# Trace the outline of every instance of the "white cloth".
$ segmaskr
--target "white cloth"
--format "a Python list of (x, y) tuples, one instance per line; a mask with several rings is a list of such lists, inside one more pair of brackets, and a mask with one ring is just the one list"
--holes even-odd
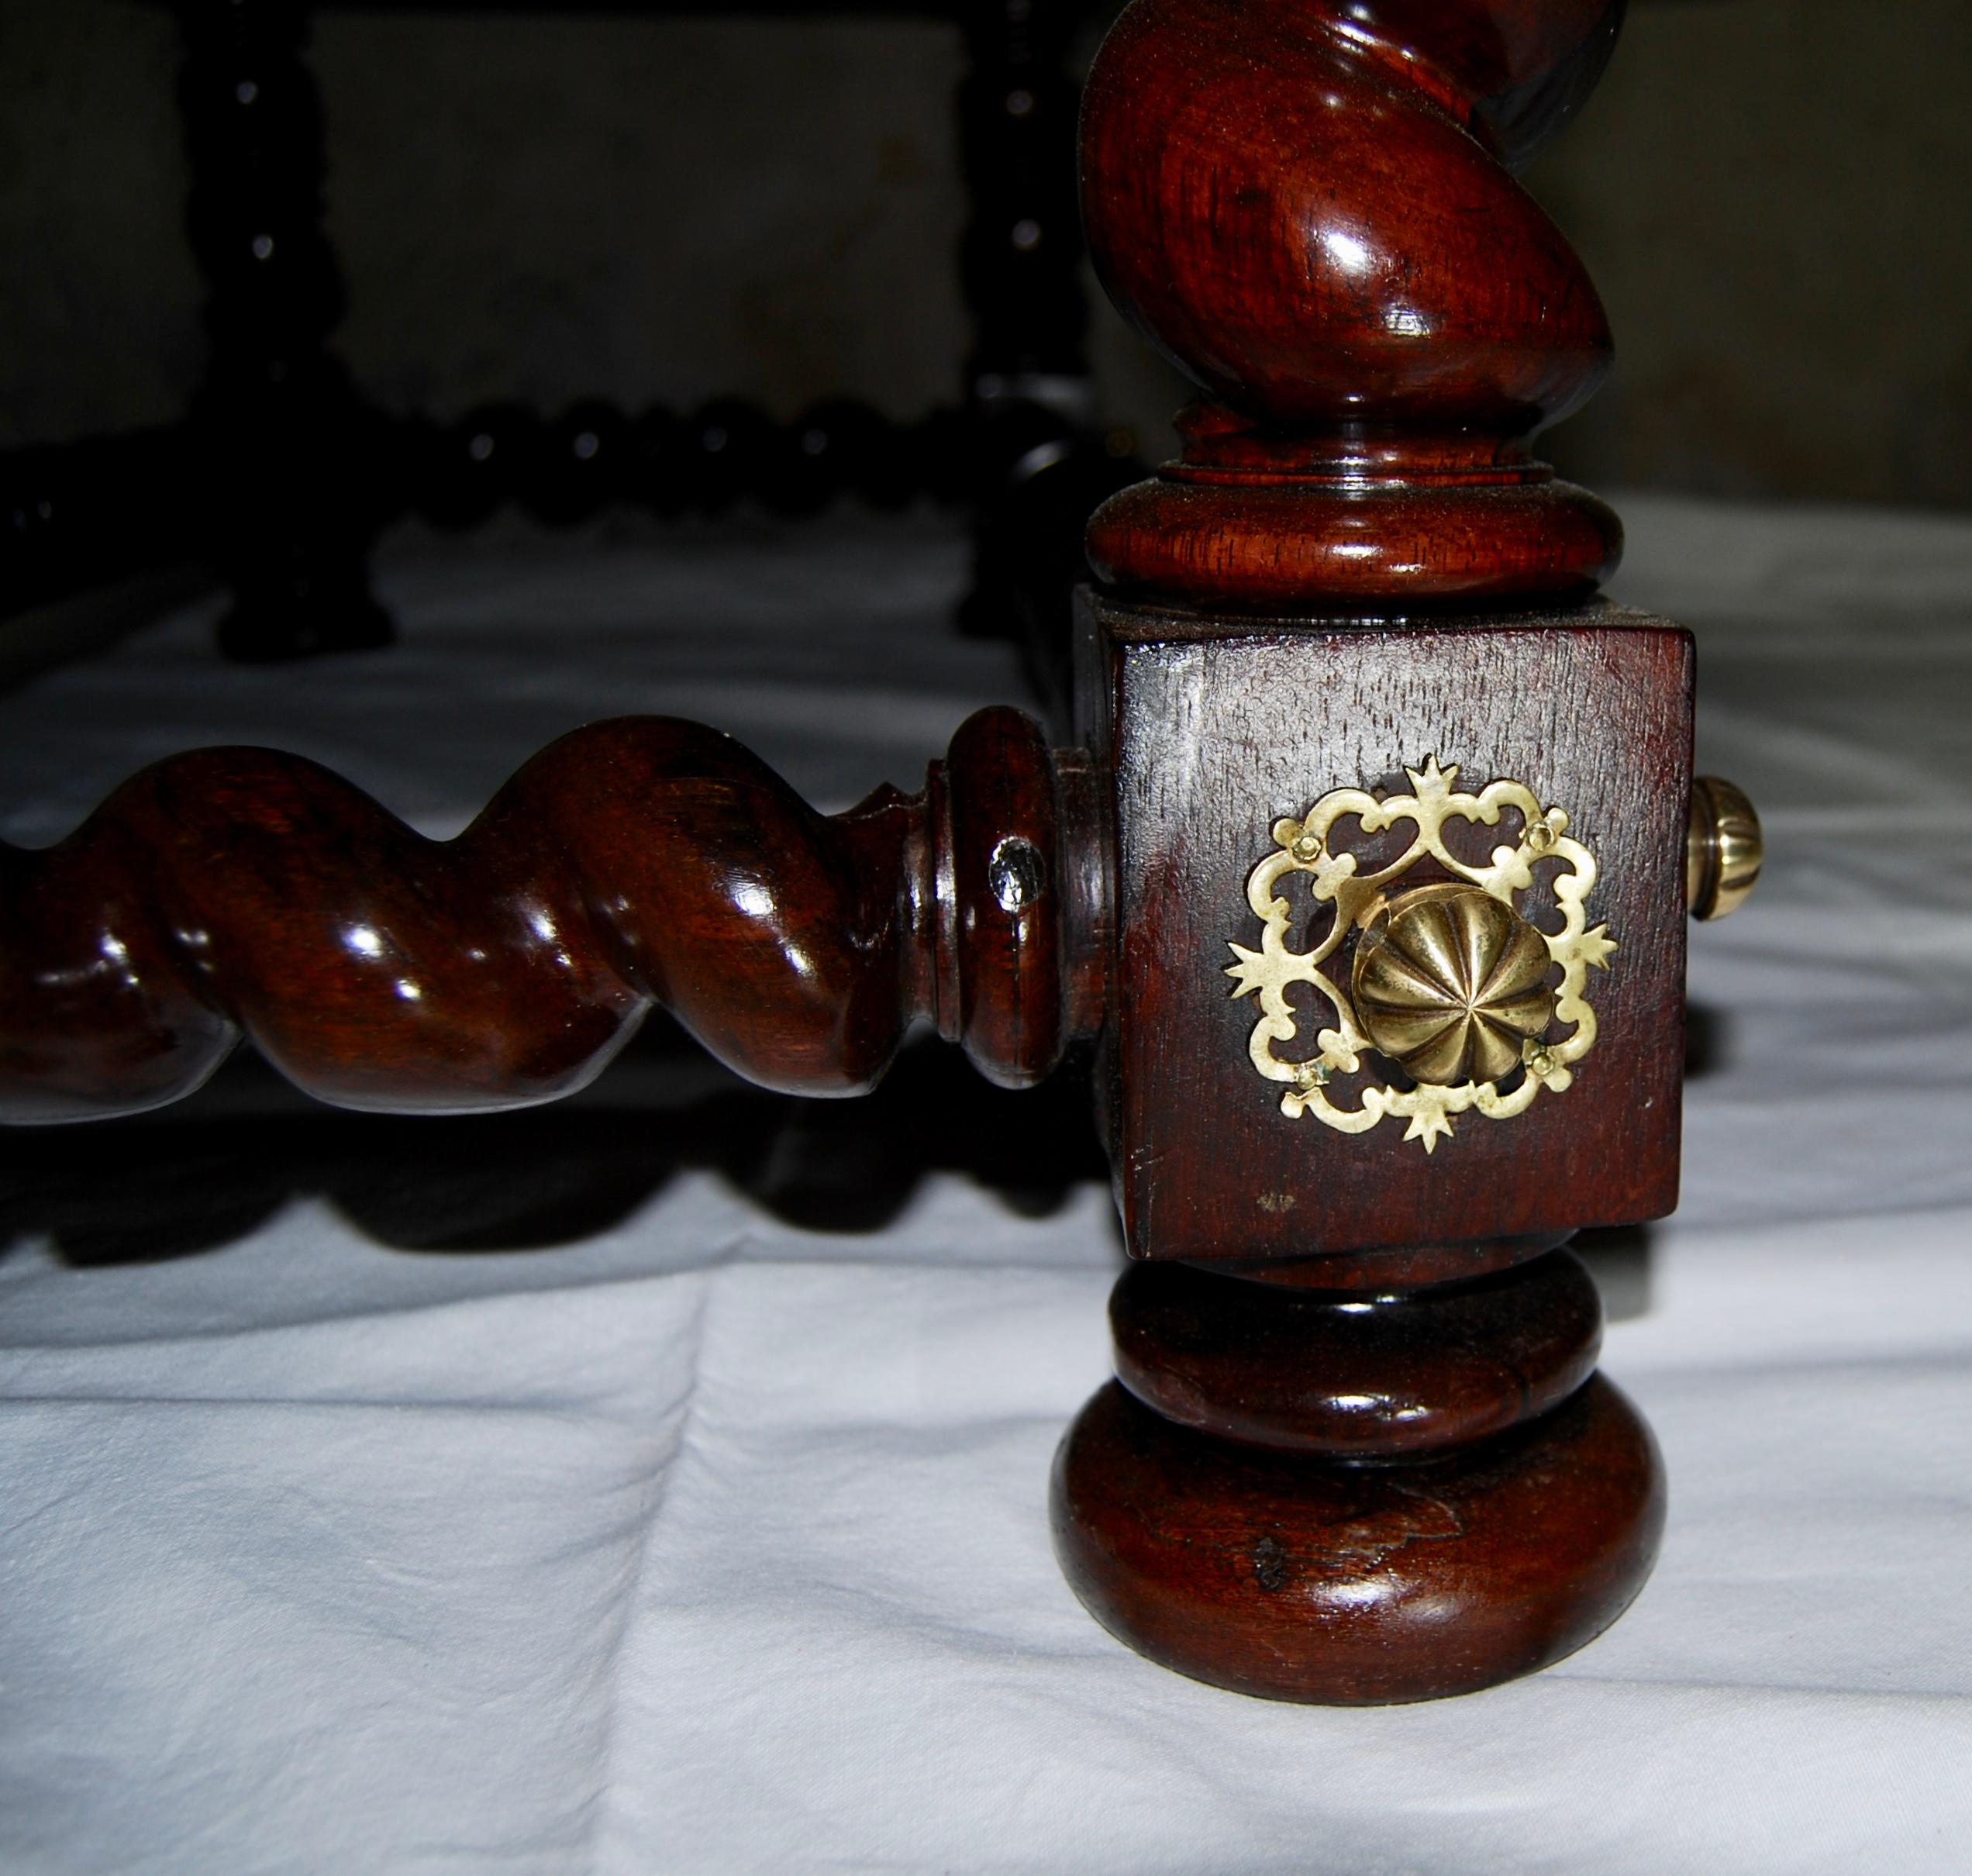
[[(915, 1051), (871, 1104), (802, 1106), (747, 1091), (661, 1036), (572, 1105), (529, 1116), (421, 1122), (328, 1116), (245, 1065), (183, 1109), (115, 1128), (0, 1139), (9, 1248), (0, 1264), (0, 1867), (9, 1871), (741, 1872), (784, 1871), (1453, 1873), (1962, 1871), (1972, 1852), (1972, 523), (1891, 513), (1765, 512), (1634, 498), (1624, 597), (1688, 619), (1701, 639), (1701, 763), (1743, 783), (1766, 817), (1769, 876), (1737, 919), (1694, 933), (1692, 988), (1709, 1056), (1689, 1088), (1684, 1207), (1676, 1219), (1591, 1252), (1614, 1306), (1604, 1364), (1656, 1426), (1672, 1481), (1663, 1556), (1640, 1601), (1604, 1638), (1549, 1672), (1477, 1697), (1398, 1709), (1333, 1712), (1243, 1700), (1151, 1667), (1081, 1612), (1050, 1554), (1045, 1477), (1064, 1423), (1108, 1373), (1102, 1305), (1119, 1259), (1107, 1195), (1061, 1101), (984, 1091), (940, 1051)], [(385, 581), (405, 637), (391, 652), (284, 670), (220, 666), (196, 609), (0, 702), (0, 833), (50, 839), (140, 760), (212, 740), (283, 743), (339, 767), (431, 832), (451, 832), (534, 746), (588, 716), (638, 709), (699, 715), (733, 729), (826, 805), (917, 775), (970, 706), (1019, 693), (1011, 655), (948, 631), (960, 547), (903, 529), (522, 562), (401, 560)]]

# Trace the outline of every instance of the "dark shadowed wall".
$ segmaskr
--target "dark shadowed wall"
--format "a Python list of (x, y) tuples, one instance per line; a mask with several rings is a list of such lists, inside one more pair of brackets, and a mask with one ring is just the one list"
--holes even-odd
[(1623, 45), (1579, 123), (1546, 153), (1527, 181), (1578, 245), (1602, 292), (1618, 336), (1619, 367), (1601, 397), (1553, 437), (1555, 455), (1590, 482), (1972, 506), (1972, 9), (1959, 0), (1891, 0), (1866, 7), (1830, 0), (1633, 0)]
[[(962, 216), (950, 105), (960, 62), (957, 33), (929, 21), (595, 17), (553, 9), (496, 16), (326, 11), (314, 38), (330, 120), (331, 222), (351, 294), (339, 343), (362, 381), (386, 405), (447, 415), (505, 395), (549, 408), (592, 391), (629, 405), (740, 391), (787, 414), (815, 396), (857, 394), (901, 416), (957, 395), (965, 326), (951, 258)], [(1582, 248), (1609, 304), (1623, 360), (1611, 389), (1553, 440), (1563, 464), (1590, 481), (1763, 494), (1972, 505), (1972, 10), (1960, 1), (1641, 0), (1603, 90), (1528, 179)], [(184, 179), (171, 92), (174, 37), (166, 15), (129, 0), (6, 0), (0, 14), (0, 443), (73, 435), (176, 415), (199, 370), (198, 287), (179, 233)], [(1111, 410), (1153, 437), (1174, 395), (1167, 374), (1110, 320), (1095, 348)]]

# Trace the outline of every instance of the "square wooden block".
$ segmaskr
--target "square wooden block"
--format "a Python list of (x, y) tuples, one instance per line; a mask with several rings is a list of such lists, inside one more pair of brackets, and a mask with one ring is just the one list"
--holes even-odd
[[(1103, 1072), (1119, 1198), (1133, 1255), (1167, 1259), (1275, 1259), (1383, 1247), (1430, 1245), (1644, 1221), (1676, 1205), (1684, 1026), (1686, 826), (1691, 781), (1693, 645), (1682, 627), (1608, 604), (1558, 615), (1384, 625), (1244, 619), (1161, 611), (1084, 593), (1078, 719), (1112, 777), (1119, 940)], [(1468, 1107), (1426, 1148), (1400, 1112), (1353, 1133), (1281, 1108), (1295, 1085), (1267, 1078), (1250, 1052), (1260, 999), (1236, 994), (1234, 945), (1258, 951), (1264, 922), (1247, 902), (1255, 867), (1284, 849), (1276, 829), (1336, 788), (1404, 795), (1435, 758), (1463, 793), (1510, 780), (1567, 816), (1567, 835), (1590, 850), (1599, 870), (1584, 913), (1616, 947), (1584, 980), (1598, 1033), (1562, 1092), (1541, 1087), (1522, 1112), (1498, 1119)], [(1335, 1015), (1315, 989), (1289, 993), (1298, 1034), (1270, 1045), (1279, 1060), (1305, 1060)], [(1409, 1085), (1374, 1054), (1321, 1090), (1338, 1112), (1360, 1110), (1365, 1087)], [(1470, 864), (1519, 840), (1522, 820), (1510, 809), (1496, 826), (1451, 824), (1447, 843)], [(1295, 909), (1288, 943), (1305, 950), (1334, 915), (1313, 900), (1305, 873), (1280, 887)], [(1557, 926), (1550, 861), (1519, 902), (1533, 922)], [(1359, 821), (1338, 825), (1333, 842), (1386, 864)], [(1415, 829), (1401, 822), (1380, 850), (1393, 860)], [(1346, 988), (1353, 933), (1330, 966)], [(1429, 867), (1391, 890), (1433, 878)]]

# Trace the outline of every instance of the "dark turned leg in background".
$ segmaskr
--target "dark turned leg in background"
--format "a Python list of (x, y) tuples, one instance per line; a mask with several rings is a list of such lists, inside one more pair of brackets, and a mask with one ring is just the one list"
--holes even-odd
[(1282, 1267), (1266, 1282), (1180, 1264), (1141, 1264), (1119, 1280), (1110, 1306), (1119, 1378), (1085, 1408), (1057, 1459), (1053, 1502), (1057, 1550), (1077, 1594), (1113, 1633), (1168, 1667), (1243, 1693), (1336, 1704), (1391, 1703), (1469, 1692), (1549, 1664), (1600, 1633), (1636, 1596), (1654, 1560), (1665, 1513), (1662, 1469), (1649, 1430), (1619, 1391), (1593, 1373), (1601, 1318), (1593, 1281), (1567, 1250), (1551, 1250), (1487, 1276), (1415, 1289), (1387, 1287), (1399, 1263), (1457, 1268), (1488, 1247), (1411, 1259), (1379, 1254)]
[(126, 578), (169, 569), (189, 560), (184, 539), (195, 510), (188, 496), (201, 457), (190, 426), (180, 424), (0, 452), (0, 616), (66, 598)]
[(969, 64), (957, 99), (970, 213), (960, 248), (961, 282), (974, 334), (965, 371), (974, 423), (974, 585), (960, 607), (961, 627), (978, 636), (1017, 638), (1040, 693), (1065, 716), (1074, 585), (1088, 576), (1083, 534), (1094, 507), (1141, 474), (1131, 439), (1099, 431), (1085, 346), (1088, 310), (1081, 272), (1084, 250), (1076, 195), (1076, 128), (1080, 91), (1068, 70), (1073, 40), (1090, 10), (1081, 0), (967, 0), (960, 13)]
[(391, 623), (370, 592), (367, 553), (396, 507), (388, 426), (364, 405), (326, 341), (343, 313), (343, 286), (322, 228), (324, 165), (320, 95), (302, 57), (308, 9), (297, 0), (181, 0), (184, 58), (178, 84), (192, 181), (187, 219), (191, 247), (210, 290), (205, 317), (211, 353), (207, 378), (194, 411), (204, 460), (202, 548), (233, 590), (234, 603), (219, 627), (222, 649), (236, 659), (270, 660), (383, 645), (391, 638)]

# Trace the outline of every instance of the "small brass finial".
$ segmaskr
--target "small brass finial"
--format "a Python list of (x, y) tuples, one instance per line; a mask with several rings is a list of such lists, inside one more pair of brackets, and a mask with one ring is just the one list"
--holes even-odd
[(1710, 921), (1726, 917), (1744, 902), (1758, 881), (1763, 857), (1763, 842), (1759, 817), (1748, 796), (1735, 785), (1717, 777), (1703, 776), (1694, 779), (1688, 830), (1686, 872), (1688, 908), (1693, 918)]

